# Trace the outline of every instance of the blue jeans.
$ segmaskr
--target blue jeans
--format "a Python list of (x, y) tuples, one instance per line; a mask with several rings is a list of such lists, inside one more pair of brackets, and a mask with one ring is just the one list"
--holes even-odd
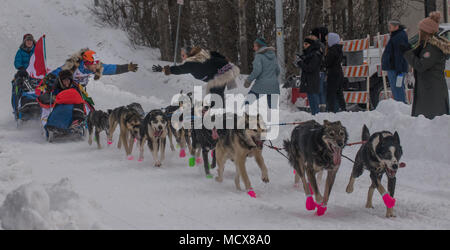
[(320, 111), (319, 105), (320, 101), (320, 94), (312, 94), (308, 93), (308, 98), (311, 110), (312, 115), (315, 115), (319, 113)]
[(324, 72), (320, 72), (320, 89), (319, 100), (319, 104), (323, 104), (326, 105), (327, 103), (327, 90), (326, 73)]
[(394, 100), (397, 100), (395, 101), (406, 103), (406, 99), (405, 88), (404, 79), (403, 77), (403, 82), (401, 87), (396, 87), (397, 79), (399, 74), (395, 71), (388, 71), (388, 78), (393, 96)]

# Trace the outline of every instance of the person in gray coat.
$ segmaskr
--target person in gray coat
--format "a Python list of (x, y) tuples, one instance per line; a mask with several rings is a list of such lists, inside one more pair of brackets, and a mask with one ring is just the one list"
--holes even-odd
[(267, 95), (269, 108), (272, 109), (272, 102), (277, 103), (280, 92), (280, 87), (278, 78), (280, 74), (280, 69), (278, 63), (277, 57), (275, 52), (275, 48), (269, 47), (263, 38), (258, 38), (254, 43), (255, 58), (253, 62), (253, 71), (250, 75), (245, 82), (244, 86), (249, 89), (253, 81), (255, 81), (249, 93), (255, 95), (258, 100), (261, 95)]
[(439, 12), (432, 12), (430, 16), (419, 23), (420, 37), (418, 47), (414, 49), (407, 48), (403, 48), (405, 58), (414, 69), (414, 73), (416, 81), (414, 92), (414, 100), (412, 114), (414, 116), (424, 115), (427, 119), (433, 119), (438, 116), (446, 115), (450, 115), (449, 104), (449, 95), (444, 72), (445, 72), (446, 61), (450, 53), (450, 42), (444, 38), (440, 38), (434, 35), (439, 31), (439, 24), (441, 16)]

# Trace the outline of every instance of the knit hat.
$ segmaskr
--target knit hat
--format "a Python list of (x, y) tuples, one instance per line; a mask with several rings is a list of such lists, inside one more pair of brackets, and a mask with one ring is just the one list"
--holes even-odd
[(419, 23), (418, 27), (420, 30), (429, 34), (434, 34), (438, 32), (439, 30), (439, 25), (441, 18), (441, 13), (439, 12), (433, 12), (429, 14), (431, 15), (430, 16), (424, 19)]
[(329, 33), (328, 36), (328, 46), (331, 47), (335, 45), (340, 43), (341, 39), (339, 35), (335, 33)]
[(267, 43), (264, 38), (257, 38), (255, 41), (255, 43), (261, 46), (262, 47), (266, 47), (268, 46)]
[(34, 38), (32, 34), (25, 34), (23, 37), (23, 41), (25, 41), (29, 40), (34, 41)]
[(311, 34), (315, 36), (319, 39), (320, 39), (322, 43), (325, 43), (326, 39), (325, 40), (327, 34), (329, 33), (328, 28), (324, 27), (317, 27), (319, 28), (314, 28), (311, 32)]

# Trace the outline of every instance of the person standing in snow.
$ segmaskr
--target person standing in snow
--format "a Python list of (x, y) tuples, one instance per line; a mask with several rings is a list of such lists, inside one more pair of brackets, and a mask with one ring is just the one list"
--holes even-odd
[(196, 79), (207, 83), (206, 90), (206, 94), (215, 94), (220, 96), (225, 104), (225, 89), (231, 90), (237, 87), (235, 80), (240, 74), (240, 69), (235, 65), (227, 60), (224, 56), (217, 52), (212, 52), (196, 47), (186, 47), (181, 50), (181, 55), (183, 62), (183, 64), (176, 66), (167, 66), (163, 67), (159, 65), (152, 66), (153, 72), (162, 72), (166, 75), (178, 75), (191, 74)]
[(320, 111), (319, 105), (320, 101), (320, 71), (322, 60), (322, 54), (320, 50), (320, 42), (316, 40), (311, 36), (305, 39), (304, 44), (304, 48), (303, 55), (297, 55), (297, 58), (295, 62), (296, 66), (302, 69), (302, 73), (301, 78), (302, 86), (301, 91), (307, 93), (312, 115), (317, 115)]
[(31, 56), (34, 54), (35, 45), (36, 43), (32, 34), (27, 34), (23, 36), (23, 40), (21, 45), (15, 56), (14, 65), (16, 69), (20, 71), (24, 71), (28, 68)]
[(341, 40), (339, 35), (335, 33), (329, 33), (327, 37), (327, 42), (328, 46), (325, 58), (325, 63), (327, 70), (327, 111), (337, 113), (340, 107), (342, 111), (345, 111), (345, 101), (343, 95), (343, 88), (344, 76), (342, 67), (343, 55), (343, 47), (340, 43)]
[(280, 70), (275, 51), (277, 51), (272, 47), (268, 47), (266, 42), (263, 38), (259, 38), (255, 40), (254, 45), (255, 57), (253, 63), (253, 71), (250, 75), (246, 80), (244, 86), (249, 89), (253, 81), (255, 81), (248, 95), (255, 95), (257, 100), (262, 95), (267, 95), (268, 106), (270, 108), (268, 109), (277, 108), (272, 106), (272, 102), (277, 103), (279, 98), (277, 98), (280, 94), (280, 87), (279, 83), (278, 78), (280, 74)]
[[(326, 67), (324, 59), (322, 55), (322, 60), (320, 74), (320, 93), (319, 95), (320, 99), (320, 103), (319, 101), (321, 111), (323, 112), (326, 110), (327, 100), (327, 92), (326, 71)], [(314, 29), (313, 29), (311, 33), (316, 39), (320, 44), (321, 52), (323, 56), (324, 54), (325, 55), (327, 44), (326, 38), (329, 32), (327, 27), (319, 27)]]
[(394, 99), (395, 100), (401, 102), (406, 103), (406, 99), (404, 79), (405, 79), (404, 75), (408, 73), (408, 64), (406, 60), (403, 56), (400, 46), (408, 44), (408, 37), (404, 26), (398, 21), (394, 20), (389, 22), (389, 29), (391, 37), (384, 51), (382, 58), (382, 70), (388, 72), (388, 77)]
[(450, 55), (450, 42), (444, 38), (435, 35), (439, 30), (439, 25), (441, 18), (440, 12), (432, 12), (430, 16), (422, 20), (419, 24), (419, 42), (415, 49), (411, 49), (411, 45), (402, 46), (405, 58), (414, 69), (414, 73), (416, 81), (414, 91), (414, 99), (412, 111), (412, 116), (424, 115), (427, 119), (433, 119), (438, 116), (446, 115), (450, 115), (449, 104), (449, 96), (445, 76), (445, 71), (446, 61)]

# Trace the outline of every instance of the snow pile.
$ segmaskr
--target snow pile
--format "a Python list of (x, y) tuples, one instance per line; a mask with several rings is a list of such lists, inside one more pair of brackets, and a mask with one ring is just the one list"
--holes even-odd
[(78, 194), (74, 192), (69, 179), (62, 179), (60, 182), (48, 187), (35, 183), (25, 184), (8, 194), (0, 210), (0, 217), (2, 228), (9, 230), (43, 230), (64, 229), (68, 230), (79, 229), (102, 229), (101, 224), (97, 222), (93, 214), (91, 206), (80, 198)]

